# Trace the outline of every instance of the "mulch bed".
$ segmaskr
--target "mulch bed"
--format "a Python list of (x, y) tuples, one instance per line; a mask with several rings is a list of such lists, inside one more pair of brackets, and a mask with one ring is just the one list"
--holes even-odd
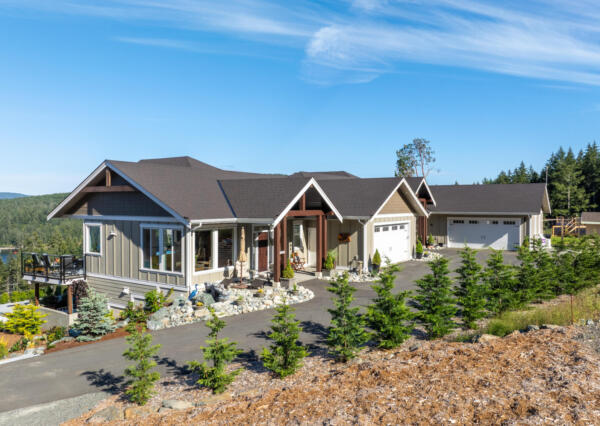
[(0, 333), (0, 340), (4, 339), (3, 340), (7, 343), (7, 347), (9, 348), (22, 338), (24, 336), (17, 334), (12, 334), (1, 332)]
[(98, 340), (87, 342), (69, 341), (71, 342), (62, 342), (58, 343), (53, 347), (45, 351), (46, 354), (81, 346), (91, 344), (122, 337), (129, 335), (125, 328), (120, 328), (111, 333), (106, 335), (102, 337)]

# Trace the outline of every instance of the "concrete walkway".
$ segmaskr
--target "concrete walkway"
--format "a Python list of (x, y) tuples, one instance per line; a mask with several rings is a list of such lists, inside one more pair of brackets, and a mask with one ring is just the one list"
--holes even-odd
[[(127, 363), (122, 356), (128, 344), (121, 338), (48, 354), (40, 357), (0, 366), (0, 387), (2, 394), (0, 401), (0, 412), (8, 411), (100, 391), (118, 392), (123, 379), (122, 375)], [(185, 326), (153, 332), (154, 342), (162, 344), (159, 365), (160, 375), (177, 374), (182, 371), (188, 361), (201, 358), (201, 348), (207, 336), (207, 330), (202, 322)], [(331, 307), (331, 294), (326, 291), (327, 282), (316, 280), (302, 282), (315, 293), (315, 299), (295, 306), (297, 317), (302, 323), (304, 330), (300, 338), (303, 343), (317, 348), (322, 346), (330, 318), (327, 308)], [(270, 309), (226, 318), (227, 326), (221, 334), (235, 341), (250, 356), (260, 352), (268, 343), (265, 339), (274, 311)], [(425, 262), (410, 261), (404, 264), (396, 282), (397, 289), (413, 289), (415, 280), (421, 277), (430, 270)], [(367, 306), (375, 295), (368, 283), (357, 284), (356, 305)], [(451, 259), (450, 269), (454, 269), (460, 261), (456, 250), (447, 249), (442, 253)], [(514, 253), (506, 253), (506, 262), (515, 262)], [(488, 254), (480, 251), (479, 258), (482, 263)]]

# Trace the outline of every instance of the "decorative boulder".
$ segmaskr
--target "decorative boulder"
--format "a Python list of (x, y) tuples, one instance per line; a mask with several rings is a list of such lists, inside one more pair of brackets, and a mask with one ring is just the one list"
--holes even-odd
[(200, 302), (205, 306), (209, 306), (215, 303), (215, 299), (214, 298), (210, 293), (204, 292), (203, 293), (199, 293), (195, 296), (194, 300), (194, 304)]

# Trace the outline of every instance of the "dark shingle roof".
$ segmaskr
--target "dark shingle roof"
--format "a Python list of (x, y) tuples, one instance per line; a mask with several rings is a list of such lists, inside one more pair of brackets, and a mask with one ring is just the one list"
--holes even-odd
[(358, 177), (347, 172), (343, 171), (336, 171), (314, 172), (309, 172), (299, 171), (301, 172), (296, 172), (290, 175), (290, 177), (312, 177), (316, 179), (339, 179), (354, 178), (358, 178)]
[(430, 207), (431, 212), (466, 213), (525, 213), (538, 214), (542, 208), (546, 194), (545, 183), (537, 184), (492, 184), (470, 185), (429, 185), (437, 203), (436, 207)]
[(600, 212), (582, 212), (581, 215), (581, 222), (583, 223), (587, 222), (600, 223)]
[(363, 179), (345, 179), (317, 180), (319, 184), (338, 210), (342, 216), (371, 217), (388, 197), (400, 182), (402, 178), (365, 178)]
[(235, 217), (242, 218), (274, 218), (278, 216), (300, 191), (310, 180), (310, 177), (289, 177), (287, 178), (270, 178), (223, 180), (219, 181), (220, 185), (228, 200)]
[(405, 179), (408, 184), (412, 190), (415, 195), (417, 190), (421, 184), (423, 180), (423, 177), (406, 177)]

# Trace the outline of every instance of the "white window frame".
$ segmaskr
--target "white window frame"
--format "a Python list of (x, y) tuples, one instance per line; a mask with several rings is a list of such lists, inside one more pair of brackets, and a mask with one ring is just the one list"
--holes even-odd
[[(193, 274), (197, 276), (218, 272), (223, 272), (226, 268), (230, 268), (234, 267), (237, 260), (238, 240), (238, 227), (234, 226), (230, 227), (225, 225), (225, 227), (213, 228), (200, 228), (192, 230), (192, 256), (191, 254)], [(203, 231), (211, 232), (211, 268), (199, 271), (195, 270), (196, 261), (195, 256), (196, 256), (195, 247), (196, 232)], [(233, 265), (228, 267), (218, 267), (218, 239), (220, 230), (231, 230), (233, 237)]]
[[(183, 227), (178, 225), (158, 224), (140, 224), (140, 235), (139, 258), (139, 270), (143, 272), (155, 273), (178, 276), (184, 276), (186, 256), (185, 249), (185, 235), (183, 231)], [(161, 255), (160, 264), (160, 269), (148, 268), (144, 267), (144, 256), (143, 252), (144, 244), (144, 239), (143, 234), (144, 229), (162, 229), (160, 230), (170, 229), (174, 231), (179, 231), (181, 234), (181, 271), (168, 271), (164, 269), (165, 265), (165, 257)], [(163, 245), (164, 232), (159, 232), (159, 245), (162, 251)], [(173, 267), (174, 265), (174, 259), (173, 261)]]
[[(84, 235), (85, 239), (84, 244), (84, 251), (85, 255), (96, 256), (101, 257), (103, 254), (103, 250), (104, 246), (103, 241), (103, 224), (98, 222), (87, 222), (83, 224), (85, 229)], [(89, 233), (91, 227), (98, 227), (100, 230), (99, 242), (100, 246), (100, 252), (93, 252), (89, 250), (89, 243), (91, 239)]]

